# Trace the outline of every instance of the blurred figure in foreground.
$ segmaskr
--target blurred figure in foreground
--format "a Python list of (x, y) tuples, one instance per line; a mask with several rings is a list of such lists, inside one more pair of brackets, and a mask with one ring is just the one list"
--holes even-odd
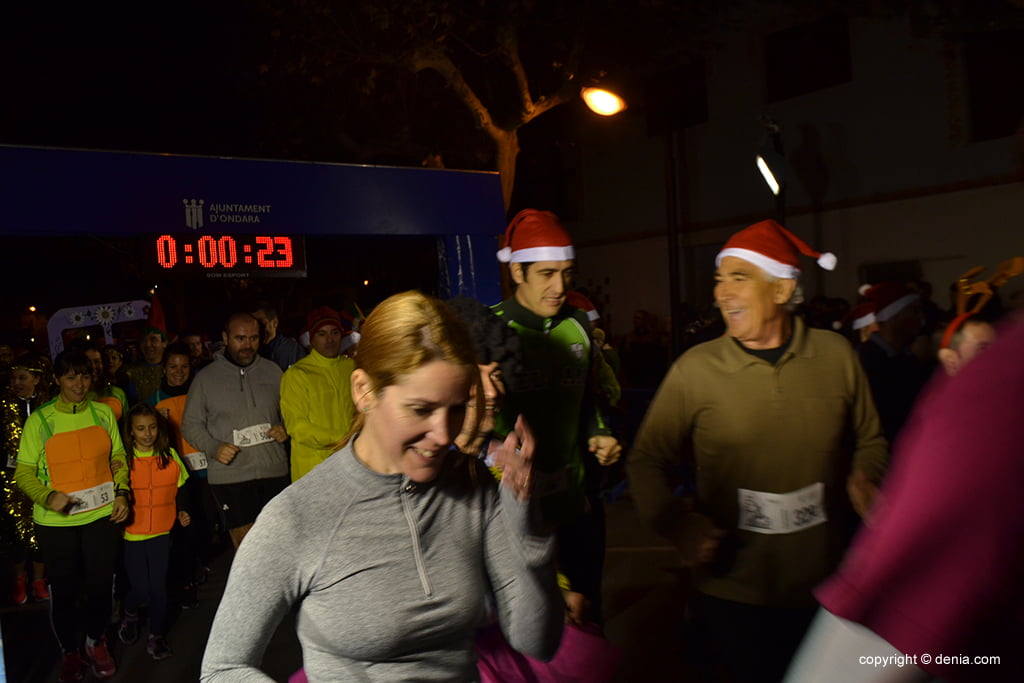
[(1024, 681), (1024, 662), (1019, 653), (1024, 639), (1024, 596), (1020, 577), (1024, 575), (1024, 516), (1019, 514), (1019, 502), (1024, 495), (1024, 448), (1020, 439), (1020, 407), (1024, 402), (1024, 323), (1016, 321), (993, 346), (948, 380), (912, 416), (898, 450), (896, 463), (884, 486), (870, 525), (861, 531), (837, 573), (816, 592), (822, 607), (786, 679), (790, 683), (841, 679), (848, 683), (921, 681), (935, 675), (950, 682)]

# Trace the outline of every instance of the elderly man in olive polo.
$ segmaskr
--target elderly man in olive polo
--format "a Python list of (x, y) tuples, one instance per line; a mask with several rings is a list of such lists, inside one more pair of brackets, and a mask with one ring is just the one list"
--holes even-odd
[[(835, 569), (854, 518), (851, 508), (864, 515), (886, 467), (887, 447), (864, 373), (848, 340), (831, 331), (810, 329), (792, 311), (798, 299), (799, 254), (815, 257), (823, 268), (834, 268), (835, 256), (818, 253), (775, 221), (763, 221), (734, 234), (717, 257), (715, 297), (728, 331), (723, 337), (692, 347), (673, 364), (650, 406), (627, 462), (634, 499), (641, 516), (677, 545), (684, 565), (695, 568), (693, 606), (699, 633), (707, 634), (714, 664), (730, 671), (732, 681), (780, 680), (815, 611), (811, 590)], [(696, 460), (697, 494), (692, 506), (673, 496), (672, 473), (682, 453)]]

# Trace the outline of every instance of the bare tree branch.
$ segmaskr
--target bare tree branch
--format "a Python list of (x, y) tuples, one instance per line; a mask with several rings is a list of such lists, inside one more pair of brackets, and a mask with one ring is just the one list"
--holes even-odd
[(453, 92), (467, 107), (475, 119), (478, 127), (487, 132), (496, 141), (500, 136), (500, 128), (496, 125), (490, 112), (466, 80), (458, 66), (439, 48), (434, 46), (417, 49), (410, 58), (409, 64), (414, 73), (429, 69), (439, 74)]
[(524, 122), (533, 117), (534, 103), (530, 91), (529, 82), (519, 54), (518, 36), (514, 28), (506, 26), (499, 29), (498, 36), (498, 44), (501, 55), (505, 64), (513, 73), (520, 101), (521, 113), (519, 119)]

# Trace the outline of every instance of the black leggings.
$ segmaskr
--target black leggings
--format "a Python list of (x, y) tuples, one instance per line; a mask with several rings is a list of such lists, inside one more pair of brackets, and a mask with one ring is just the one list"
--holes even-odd
[(151, 635), (166, 636), (166, 621), (168, 598), (167, 590), (168, 568), (170, 553), (170, 534), (164, 534), (153, 538), (140, 541), (125, 541), (123, 553), (124, 563), (130, 584), (130, 588), (125, 600), (125, 609), (136, 614), (140, 605), (148, 600), (148, 617)]
[(50, 613), (52, 626), (62, 650), (66, 652), (78, 650), (83, 633), (94, 639), (101, 638), (109, 621), (113, 604), (112, 589), (118, 549), (122, 535), (122, 528), (105, 518), (81, 526), (59, 527), (36, 525), (36, 535), (41, 558), (46, 563), (51, 595)]

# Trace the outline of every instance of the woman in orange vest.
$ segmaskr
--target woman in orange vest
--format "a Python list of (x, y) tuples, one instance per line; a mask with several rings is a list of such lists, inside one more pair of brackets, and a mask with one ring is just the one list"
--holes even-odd
[(189, 526), (190, 516), (179, 504), (184, 502), (182, 486), (189, 477), (187, 470), (170, 442), (170, 435), (167, 421), (155, 408), (146, 404), (137, 404), (128, 413), (125, 430), (125, 440), (134, 497), (130, 521), (125, 528), (124, 562), (131, 587), (125, 599), (124, 615), (118, 632), (119, 638), (125, 644), (134, 644), (139, 635), (139, 606), (148, 601), (149, 636), (147, 651), (156, 661), (171, 657), (172, 652), (166, 641), (167, 583), (170, 554), (170, 532), (176, 520), (183, 526)]
[[(124, 449), (113, 412), (106, 405), (87, 400), (92, 370), (89, 360), (81, 351), (64, 351), (55, 358), (53, 367), (59, 395), (32, 412), (24, 422), (14, 481), (33, 502), (33, 518), (40, 553), (47, 566), (50, 582), (52, 627), (63, 652), (60, 681), (81, 681), (88, 661), (96, 678), (109, 678), (117, 671), (104, 635), (112, 609), (112, 583), (122, 532), (118, 525), (128, 518), (131, 491)], [(85, 639), (84, 662), (78, 645), (84, 631)]]
[(186, 609), (198, 606), (198, 584), (203, 582), (210, 569), (202, 562), (212, 530), (209, 520), (214, 518), (217, 506), (212, 497), (207, 479), (207, 456), (185, 440), (181, 430), (188, 392), (192, 379), (192, 368), (188, 347), (179, 341), (167, 346), (163, 357), (164, 376), (159, 389), (146, 399), (146, 403), (155, 407), (169, 422), (171, 442), (188, 469), (190, 476), (183, 489), (187, 502), (181, 506), (190, 511), (191, 523), (187, 528), (179, 527), (172, 529), (170, 579), (171, 586), (180, 586), (179, 605)]

